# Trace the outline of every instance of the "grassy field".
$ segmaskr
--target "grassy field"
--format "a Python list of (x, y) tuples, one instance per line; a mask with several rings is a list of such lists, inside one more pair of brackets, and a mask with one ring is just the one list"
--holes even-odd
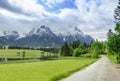
[[(76, 58), (71, 57), (67, 57), (65, 58), (59, 58), (59, 60), (46, 61), (38, 62), (29, 62), (22, 60), (15, 60), (15, 63), (13, 62), (6, 64), (0, 64), (0, 81), (56, 81), (67, 76), (68, 76), (74, 72), (75, 72), (83, 68), (96, 61), (97, 59), (88, 58), (80, 57)], [(25, 58), (40, 58), (43, 53), (43, 52), (39, 50), (21, 50), (13, 49), (15, 50), (9, 49), (4, 49), (0, 50), (0, 58), (24, 58), (22, 57), (23, 51), (25, 51)], [(53, 55), (54, 54), (45, 52), (44, 55), (46, 56), (50, 54), (51, 55)], [(23, 62), (27, 62), (25, 63), (17, 63), (17, 61)]]
[[(22, 58), (22, 54), (23, 54), (23, 52), (25, 52), (25, 58), (40, 58), (41, 57), (41, 53), (43, 52), (39, 50), (20, 50), (20, 49), (0, 49), (0, 58)], [(46, 52), (45, 55), (49, 54)], [(49, 53), (50, 54), (50, 53)]]
[(96, 61), (96, 59), (88, 58), (82, 58), (80, 59), (75, 59), (59, 60), (48, 61), (38, 62), (26, 63), (10, 64), (0, 64), (0, 81), (57, 81), (57, 80), (67, 76), (74, 72), (75, 72)]

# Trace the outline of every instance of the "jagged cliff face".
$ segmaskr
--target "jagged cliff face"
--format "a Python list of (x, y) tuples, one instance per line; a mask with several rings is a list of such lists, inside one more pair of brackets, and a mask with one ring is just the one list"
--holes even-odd
[(94, 40), (91, 36), (87, 35), (86, 35), (80, 30), (76, 27), (74, 28), (76, 29), (71, 30), (67, 29), (69, 30), (60, 31), (56, 33), (52, 33), (54, 32), (48, 27), (44, 25), (40, 26), (40, 27), (35, 29), (35, 28), (33, 29), (27, 34), (23, 37), (20, 37), (19, 33), (17, 31), (13, 31), (9, 32), (8, 31), (4, 31), (2, 36), (0, 36), (0, 45), (8, 45), (19, 46), (34, 47), (59, 47), (65, 42), (63, 41), (67, 41), (69, 43), (74, 42), (72, 41), (78, 40), (82, 43), (84, 43), (84, 42), (88, 44), (90, 44), (92, 40), (93, 42)]

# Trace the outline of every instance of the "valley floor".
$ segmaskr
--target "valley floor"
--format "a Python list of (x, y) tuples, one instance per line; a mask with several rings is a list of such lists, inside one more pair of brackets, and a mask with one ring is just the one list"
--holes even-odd
[(120, 81), (120, 64), (112, 64), (104, 54), (101, 59), (88, 67), (76, 73), (75, 73), (69, 77), (59, 81)]

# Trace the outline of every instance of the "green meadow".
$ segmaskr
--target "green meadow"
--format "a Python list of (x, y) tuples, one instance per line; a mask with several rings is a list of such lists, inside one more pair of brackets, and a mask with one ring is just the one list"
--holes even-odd
[[(0, 81), (56, 81), (66, 77), (75, 72), (80, 70), (85, 67), (96, 61), (97, 59), (92, 58), (78, 57), (61, 57), (56, 60), (42, 61), (39, 60), (38, 62), (28, 62), (23, 60), (18, 60), (14, 60), (14, 62), (8, 60), (8, 62), (7, 63), (1, 62), (0, 67)], [(42, 51), (38, 50), (28, 50), (12, 49), (1, 49), (0, 52), (0, 58), (23, 58), (22, 56), (24, 50), (25, 52), (25, 58), (40, 58), (43, 53), (45, 56), (46, 56), (50, 54), (50, 55), (54, 55), (52, 53), (44, 52), (44, 54)], [(20, 62), (18, 63), (17, 61), (18, 61)], [(19, 52), (19, 56), (18, 54)], [(21, 62), (23, 61), (23, 63)]]
[(95, 59), (85, 58), (83, 59), (77, 59), (61, 60), (45, 61), (41, 62), (25, 63), (9, 64), (0, 64), (0, 81), (55, 81), (59, 79), (63, 78), (71, 74), (72, 73), (77, 71), (85, 67), (86, 66), (87, 66), (97, 60)]
[[(21, 63), (0, 64), (0, 81), (56, 81), (63, 78), (68, 76), (74, 72), (75, 72), (83, 68), (96, 61), (98, 59), (88, 58), (79, 58), (75, 59), (76, 58), (72, 59), (67, 59), (57, 60), (45, 61), (37, 62)], [(31, 54), (33, 53), (33, 54), (37, 56), (37, 53), (41, 52), (39, 51), (35, 51), (35, 53), (32, 49), (32, 51), (25, 51)], [(7, 54), (11, 56), (14, 56), (14, 52), (8, 52), (11, 50), (7, 50), (6, 53)], [(6, 52), (2, 50), (2, 52), (0, 52), (1, 53)], [(17, 52), (19, 50), (13, 50)], [(31, 55), (28, 57), (32, 56), (34, 55)]]
[[(27, 50), (13, 49), (0, 49), (0, 58), (22, 58), (22, 55), (24, 51), (25, 53), (25, 58), (40, 58), (42, 53), (43, 53), (42, 51), (38, 50)], [(49, 54), (51, 53), (44, 52), (44, 56), (45, 55)]]

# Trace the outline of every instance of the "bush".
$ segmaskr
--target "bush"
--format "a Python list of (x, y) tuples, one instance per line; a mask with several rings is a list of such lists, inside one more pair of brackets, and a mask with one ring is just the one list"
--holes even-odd
[(73, 56), (77, 57), (81, 56), (81, 55), (86, 53), (85, 50), (84, 50), (77, 48), (73, 51)]
[(83, 54), (83, 57), (89, 57), (87, 58), (91, 57), (91, 54)]
[(73, 52), (73, 56), (77, 57), (80, 56), (80, 52), (79, 48), (76, 48)]
[(107, 55), (111, 62), (113, 63), (117, 63), (117, 58), (116, 60), (117, 56), (114, 54), (109, 54)]
[(93, 54), (92, 52), (91, 57), (95, 58), (99, 58), (99, 55), (94, 53)]

